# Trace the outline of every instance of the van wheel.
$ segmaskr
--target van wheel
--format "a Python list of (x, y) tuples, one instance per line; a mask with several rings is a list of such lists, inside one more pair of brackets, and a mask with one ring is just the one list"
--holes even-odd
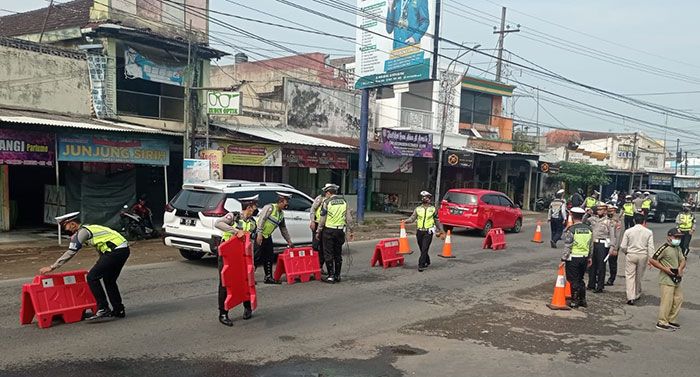
[(205, 254), (205, 252), (188, 250), (184, 249), (179, 249), (179, 251), (182, 256), (183, 257), (188, 260), (200, 260)]
[(513, 228), (512, 228), (509, 230), (513, 233), (518, 233), (521, 231), (522, 227), (522, 219), (518, 218)]
[(666, 215), (665, 213), (661, 213), (659, 216), (659, 222), (662, 223), (666, 222)]
[(481, 232), (482, 236), (485, 237), (492, 228), (493, 225), (491, 221), (487, 221), (487, 222)]

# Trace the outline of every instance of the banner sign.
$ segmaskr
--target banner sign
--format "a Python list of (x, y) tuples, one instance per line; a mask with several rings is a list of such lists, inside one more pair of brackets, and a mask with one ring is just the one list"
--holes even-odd
[(396, 157), (384, 156), (382, 153), (372, 152), (371, 159), (372, 157), (372, 171), (380, 173), (413, 173), (413, 157)]
[(55, 157), (55, 135), (52, 133), (43, 133), (5, 129), (0, 129), (0, 164), (15, 165), (53, 166)]
[(539, 161), (538, 164), (538, 171), (542, 173), (553, 174), (555, 174), (559, 172), (560, 167), (558, 164), (548, 163), (550, 162)]
[(136, 78), (172, 85), (184, 86), (184, 73), (187, 66), (171, 66), (163, 64), (159, 64), (147, 58), (131, 47), (127, 47), (125, 51), (125, 74), (127, 78), (132, 79)]
[(232, 92), (210, 91), (208, 93), (207, 112), (211, 115), (240, 115), (241, 99), (240, 92)]
[(359, 89), (423, 80), (431, 79), (434, 43), (433, 38), (435, 27), (435, 14), (436, 0), (357, 0), (358, 15), (357, 19), (356, 52), (357, 63), (355, 88)]
[(649, 177), (649, 185), (668, 186), (672, 186), (673, 184), (673, 177), (672, 175), (668, 175), (650, 174)]
[(215, 140), (210, 141), (209, 147), (206, 146), (204, 140), (195, 140), (195, 148), (197, 152), (210, 149), (222, 151), (222, 164), (227, 165), (252, 166), (282, 167), (282, 148), (278, 145), (249, 143), (237, 142), (230, 142)]
[(384, 128), (382, 130), (382, 154), (389, 156), (397, 156), (416, 157), (433, 158), (433, 134), (426, 134), (395, 130)]
[(127, 136), (78, 134), (74, 136), (62, 135), (58, 137), (58, 161), (121, 163), (165, 166), (169, 165), (169, 146), (167, 141), (155, 139), (141, 139), (131, 138)]
[(210, 161), (203, 159), (183, 159), (183, 183), (197, 183), (205, 181), (210, 179)]
[(444, 157), (443, 162), (443, 166), (447, 166), (468, 168), (472, 168), (474, 160), (474, 154), (470, 152), (456, 151), (446, 151)]
[(203, 150), (199, 152), (199, 157), (210, 161), (210, 175), (211, 179), (218, 180), (223, 178), (223, 151), (217, 150)]
[(315, 168), (338, 169), (349, 170), (349, 160), (347, 154), (333, 152), (301, 149), (284, 149), (283, 153), (284, 165), (290, 167)]
[(673, 188), (700, 190), (700, 177), (695, 178), (685, 177), (675, 177), (673, 180)]

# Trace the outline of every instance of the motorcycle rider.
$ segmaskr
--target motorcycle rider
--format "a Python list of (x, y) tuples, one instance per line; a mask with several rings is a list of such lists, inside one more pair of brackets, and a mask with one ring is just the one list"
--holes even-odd
[(583, 192), (582, 188), (578, 188), (576, 192), (572, 195), (571, 202), (572, 208), (575, 207), (582, 207), (584, 203)]

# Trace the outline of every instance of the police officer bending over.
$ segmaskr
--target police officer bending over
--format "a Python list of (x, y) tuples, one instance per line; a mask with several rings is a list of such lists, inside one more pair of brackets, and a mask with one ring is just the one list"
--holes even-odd
[(313, 203), (310, 209), (310, 228), (312, 232), (312, 248), (318, 253), (319, 257), (320, 267), (322, 272), (325, 261), (324, 253), (322, 243), (322, 239), (318, 239), (315, 235), (317, 230), (321, 215), (321, 207), (325, 198), (325, 194), (329, 188), (335, 186), (328, 182), (322, 189), (322, 193), (315, 198)]
[(348, 208), (347, 203), (343, 197), (337, 194), (338, 186), (334, 185), (326, 188), (325, 195), (326, 199), (323, 201), (320, 219), (316, 234), (316, 238), (322, 240), (326, 265), (328, 272), (328, 276), (324, 281), (328, 283), (341, 282), (342, 254), (342, 247), (345, 242), (345, 234), (344, 229), (347, 228), (349, 232), (349, 239), (353, 240), (352, 225), (352, 216)]
[(258, 246), (258, 254), (261, 262), (255, 265), (262, 264), (264, 268), (265, 277), (264, 284), (281, 284), (280, 282), (273, 279), (272, 270), (275, 255), (273, 246), (272, 233), (279, 227), (281, 233), (290, 248), (294, 247), (285, 223), (284, 214), (283, 210), (288, 207), (289, 200), (292, 196), (290, 193), (276, 192), (278, 196), (278, 202), (265, 205), (260, 212), (257, 224), (258, 231), (256, 238), (256, 243)]
[(573, 308), (582, 307), (587, 307), (586, 296), (586, 287), (584, 281), (584, 277), (586, 268), (591, 266), (592, 262), (591, 257), (591, 252), (593, 244), (592, 230), (589, 226), (581, 222), (585, 211), (579, 207), (574, 207), (571, 211), (573, 221), (573, 225), (566, 229), (564, 236), (565, 246), (565, 250), (561, 257), (561, 263), (566, 265), (566, 279), (571, 283), (572, 297), (569, 306)]
[(419, 260), (418, 269), (421, 272), (430, 265), (429, 251), (432, 240), (432, 236), (437, 228), (441, 237), (444, 232), (443, 228), (438, 220), (437, 211), (435, 207), (431, 204), (432, 200), (432, 195), (426, 191), (422, 191), (420, 194), (422, 198), (422, 204), (415, 209), (410, 217), (405, 220), (405, 224), (417, 222), (417, 227), (416, 238), (421, 252)]
[[(58, 268), (75, 256), (85, 243), (94, 246), (99, 254), (99, 258), (87, 275), (87, 281), (91, 291), (96, 300), (99, 310), (86, 320), (93, 320), (110, 317), (125, 318), (125, 310), (117, 283), (117, 279), (130, 254), (128, 242), (121, 234), (109, 228), (99, 225), (81, 225), (78, 220), (79, 212), (74, 212), (55, 218), (67, 233), (71, 235), (69, 249), (50, 266), (41, 268), (39, 274), (46, 274)], [(107, 295), (112, 305), (113, 310), (110, 310)], [(104, 283), (104, 290), (101, 283)]]
[[(259, 195), (238, 199), (241, 203), (242, 209), (241, 213), (234, 212), (230, 212), (214, 224), (216, 228), (223, 231), (222, 237), (222, 241), (226, 241), (235, 236), (239, 238), (245, 237), (246, 233), (250, 234), (251, 241), (254, 239), (257, 227), (257, 225), (253, 217), (256, 214)], [(218, 255), (218, 272), (219, 280), (218, 293), (219, 321), (226, 326), (233, 326), (233, 322), (228, 316), (228, 310), (226, 310), (224, 305), (227, 294), (227, 289), (222, 285), (221, 274), (223, 263), (222, 257)], [(243, 304), (244, 310), (243, 319), (248, 321), (252, 316), (251, 301), (245, 301)]]

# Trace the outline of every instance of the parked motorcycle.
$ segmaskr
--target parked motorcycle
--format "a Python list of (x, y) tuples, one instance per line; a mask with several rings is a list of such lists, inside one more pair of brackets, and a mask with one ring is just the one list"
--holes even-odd
[(158, 231), (154, 229), (150, 215), (150, 210), (146, 213), (136, 214), (139, 212), (134, 210), (134, 208), (130, 209), (128, 205), (125, 205), (120, 213), (120, 218), (122, 227), (121, 230), (122, 232), (128, 240), (134, 240), (149, 239), (158, 237), (159, 235)]
[(549, 207), (553, 199), (552, 198), (540, 197), (535, 200), (535, 211), (540, 212), (546, 211)]

